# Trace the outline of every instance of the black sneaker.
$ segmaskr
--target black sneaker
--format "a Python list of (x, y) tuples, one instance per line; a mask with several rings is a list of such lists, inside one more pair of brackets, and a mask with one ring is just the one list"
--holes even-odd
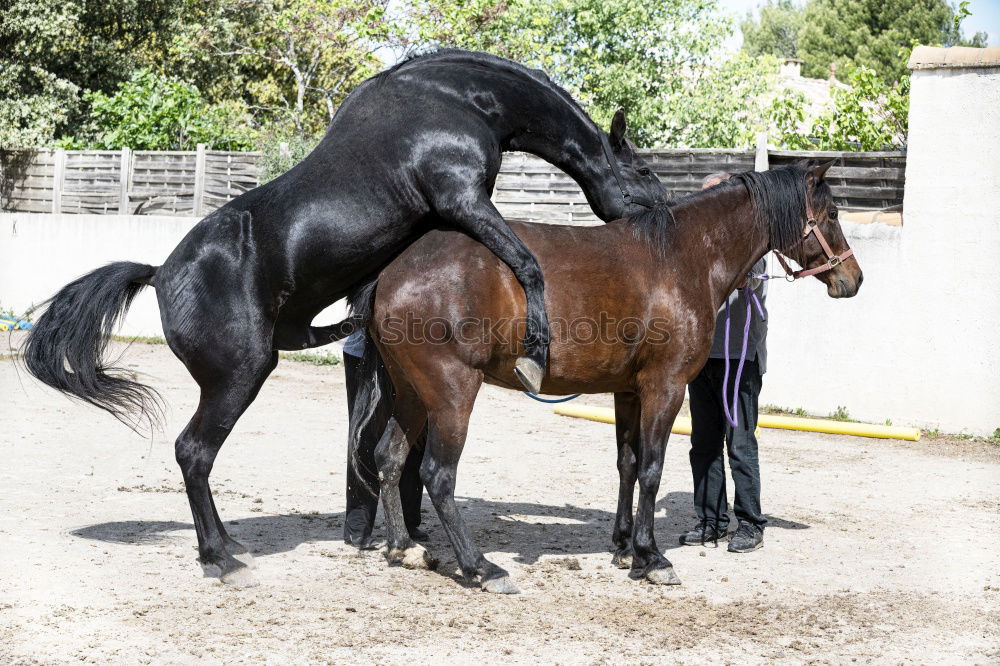
[(407, 527), (408, 533), (411, 539), (417, 542), (425, 542), (429, 541), (430, 537), (428, 533), (418, 527)]
[(727, 536), (727, 532), (726, 528), (719, 528), (716, 524), (705, 521), (701, 521), (695, 528), (681, 535), (679, 539), (680, 544), (692, 546), (712, 543), (716, 545), (719, 540), (724, 540)]
[(344, 542), (349, 545), (353, 545), (361, 549), (370, 549), (371, 545), (373, 541), (371, 535), (373, 527), (373, 520), (368, 510), (363, 507), (359, 507), (352, 510), (346, 515), (344, 525)]
[(742, 553), (746, 553), (754, 551), (762, 547), (763, 543), (763, 529), (747, 522), (740, 522), (738, 528), (732, 537), (728, 549), (729, 552)]

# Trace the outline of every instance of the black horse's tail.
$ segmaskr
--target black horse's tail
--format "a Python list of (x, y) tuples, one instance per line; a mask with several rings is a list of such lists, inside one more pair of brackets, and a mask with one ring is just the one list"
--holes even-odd
[(124, 315), (136, 295), (150, 283), (157, 270), (154, 266), (130, 262), (114, 262), (81, 277), (64, 287), (48, 301), (48, 307), (31, 329), (22, 348), (24, 365), (29, 373), (50, 387), (105, 410), (134, 430), (145, 418), (151, 427), (158, 422), (162, 412), (160, 394), (130, 378), (128, 371), (112, 366), (104, 357), (111, 334)]
[(368, 328), (373, 315), (374, 300), (377, 283), (376, 279), (357, 288), (349, 297), (351, 316), (358, 330), (363, 331), (365, 342), (358, 372), (359, 380), (353, 400), (349, 430), (350, 463), (357, 477), (368, 492), (377, 497), (379, 492), (365, 481), (366, 476), (373, 477), (377, 476), (372, 469), (367, 476), (361, 469), (374, 463), (361, 453), (362, 435), (379, 413), (385, 414), (388, 410), (384, 402), (392, 398), (392, 384)]

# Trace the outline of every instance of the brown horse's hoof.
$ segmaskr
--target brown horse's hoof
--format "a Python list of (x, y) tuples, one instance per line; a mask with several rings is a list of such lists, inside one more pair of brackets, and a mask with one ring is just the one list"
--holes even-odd
[(648, 572), (645, 577), (650, 583), (661, 585), (681, 585), (681, 581), (674, 571), (673, 567), (654, 569)]
[(392, 564), (397, 564), (409, 569), (414, 569), (435, 570), (438, 564), (438, 560), (431, 555), (424, 547), (418, 544), (414, 544), (405, 549), (390, 549), (387, 554), (388, 561)]
[(514, 370), (515, 374), (526, 390), (532, 393), (539, 393), (543, 377), (543, 370), (539, 364), (533, 360), (527, 357), (519, 357), (516, 362)]

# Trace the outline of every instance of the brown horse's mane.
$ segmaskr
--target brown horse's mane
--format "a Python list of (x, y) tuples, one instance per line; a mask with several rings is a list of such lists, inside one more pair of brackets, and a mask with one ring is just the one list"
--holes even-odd
[[(743, 186), (749, 194), (753, 210), (758, 220), (766, 221), (771, 249), (781, 249), (789, 247), (800, 238), (805, 217), (806, 185), (809, 165), (789, 165), (767, 171), (760, 172), (752, 171), (736, 174), (729, 179), (710, 188), (685, 195), (654, 207), (630, 218), (629, 222), (637, 234), (646, 242), (663, 254), (669, 254), (674, 233), (678, 223), (672, 210), (678, 206), (703, 200), (722, 190)], [(821, 210), (830, 196), (829, 187), (822, 181), (814, 194), (814, 210)]]

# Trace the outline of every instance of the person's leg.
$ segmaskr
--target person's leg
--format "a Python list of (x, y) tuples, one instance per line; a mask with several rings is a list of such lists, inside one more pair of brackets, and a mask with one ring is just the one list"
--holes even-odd
[[(731, 544), (731, 550), (741, 551), (747, 548), (754, 549), (759, 547), (766, 520), (761, 509), (761, 487), (757, 440), (755, 434), (758, 417), (758, 400), (763, 381), (756, 361), (746, 363), (739, 387), (738, 424), (735, 428), (727, 427), (728, 455), (735, 489), (734, 502), (734, 512), (741, 525), (748, 524), (756, 530), (745, 530), (739, 542)], [(735, 372), (735, 361), (730, 373)]]
[[(357, 461), (352, 461), (352, 452), (348, 445), (346, 479), (346, 506), (344, 528), (344, 542), (362, 547), (369, 543), (378, 505), (379, 482), (375, 460), (375, 449), (387, 421), (387, 415), (382, 414), (383, 410), (379, 409), (361, 433), (357, 455)], [(344, 354), (345, 377), (349, 418), (353, 415), (355, 398), (359, 386), (363, 380), (360, 376), (361, 358), (348, 354)]]
[(422, 498), (424, 489), (420, 476), (420, 468), (426, 445), (426, 428), (420, 436), (417, 445), (411, 448), (403, 470), (399, 485), (405, 526), (411, 537), (417, 540), (427, 539), (426, 533), (419, 529), (422, 520), (421, 511)]
[[(721, 360), (709, 359), (700, 373), (688, 387), (692, 422), (691, 449), (689, 455), (694, 485), (694, 506), (700, 521), (719, 533), (724, 533), (728, 526), (729, 518), (727, 510), (726, 484), (723, 451), (725, 432), (725, 420), (721, 400)], [(706, 532), (708, 539), (714, 538), (714, 534)]]

